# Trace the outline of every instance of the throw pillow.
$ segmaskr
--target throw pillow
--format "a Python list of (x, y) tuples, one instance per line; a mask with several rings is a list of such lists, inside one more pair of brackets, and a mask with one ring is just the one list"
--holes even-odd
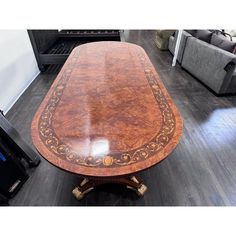
[(197, 38), (204, 41), (208, 43), (210, 43), (212, 34), (214, 33), (208, 30), (197, 30), (196, 34), (196, 38)]
[(222, 49), (232, 53), (235, 53), (236, 47), (236, 42), (233, 42), (229, 40), (224, 36), (223, 35), (219, 35), (213, 34), (211, 40), (211, 44), (216, 46)]

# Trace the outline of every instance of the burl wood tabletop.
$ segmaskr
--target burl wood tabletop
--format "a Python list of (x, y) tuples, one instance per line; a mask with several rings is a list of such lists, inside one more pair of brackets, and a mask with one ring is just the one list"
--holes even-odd
[(173, 102), (159, 78), (145, 51), (137, 45), (121, 42), (97, 42), (82, 45), (74, 49), (61, 70), (45, 98), (36, 113), (32, 122), (32, 137), (34, 145), (42, 156), (51, 163), (58, 167), (71, 172), (86, 176), (105, 177), (128, 175), (147, 168), (159, 162), (168, 156), (178, 143), (182, 132), (182, 121), (179, 113)]

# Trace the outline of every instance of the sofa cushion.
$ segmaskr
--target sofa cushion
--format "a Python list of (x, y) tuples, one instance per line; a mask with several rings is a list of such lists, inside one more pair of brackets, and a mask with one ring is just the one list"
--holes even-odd
[(232, 53), (235, 53), (236, 46), (236, 42), (233, 42), (229, 40), (224, 36), (223, 35), (219, 35), (213, 34), (211, 40), (211, 44), (216, 46), (222, 49)]
[(213, 32), (212, 32), (208, 30), (197, 30), (196, 35), (195, 37), (199, 39), (208, 43), (210, 43)]

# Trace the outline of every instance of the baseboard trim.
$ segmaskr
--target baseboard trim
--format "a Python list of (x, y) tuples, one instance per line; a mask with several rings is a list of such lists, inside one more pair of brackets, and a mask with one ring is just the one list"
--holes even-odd
[(32, 78), (26, 85), (22, 90), (13, 100), (9, 105), (8, 103), (7, 109), (6, 107), (3, 111), (5, 116), (7, 113), (13, 106), (21, 96), (31, 84), (36, 78), (40, 73), (40, 71), (38, 71), (35, 76), (32, 77)]

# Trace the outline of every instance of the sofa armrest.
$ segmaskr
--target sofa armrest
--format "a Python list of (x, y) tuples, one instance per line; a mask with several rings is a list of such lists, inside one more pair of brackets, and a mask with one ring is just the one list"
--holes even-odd
[(156, 35), (160, 37), (160, 38), (167, 39), (174, 34), (175, 30), (156, 30)]
[(231, 70), (232, 70), (232, 67), (233, 69), (236, 65), (236, 59), (234, 59), (228, 63), (224, 68), (225, 71), (228, 72)]
[[(179, 49), (179, 52), (177, 58), (177, 60), (181, 65), (182, 61), (184, 52), (187, 40), (190, 37), (192, 37), (192, 35), (185, 31), (183, 31), (181, 38)], [(176, 30), (175, 35), (170, 37), (169, 40), (169, 45), (168, 47), (172, 54), (174, 54), (175, 48), (176, 43), (178, 34), (178, 30)]]
[(225, 85), (226, 88), (225, 90), (226, 92), (227, 93), (236, 93), (236, 64), (234, 67), (234, 70), (229, 80), (228, 79), (228, 83), (226, 87)]
[[(223, 86), (225, 91), (225, 84), (229, 83), (225, 80), (230, 80), (230, 74), (232, 77), (232, 71), (235, 66), (236, 55), (219, 48), (215, 46), (200, 40), (192, 37), (187, 40), (185, 51), (182, 62), (182, 66), (208, 86), (217, 93), (223, 93), (222, 88)], [(226, 71), (228, 63), (235, 64), (231, 68)]]

